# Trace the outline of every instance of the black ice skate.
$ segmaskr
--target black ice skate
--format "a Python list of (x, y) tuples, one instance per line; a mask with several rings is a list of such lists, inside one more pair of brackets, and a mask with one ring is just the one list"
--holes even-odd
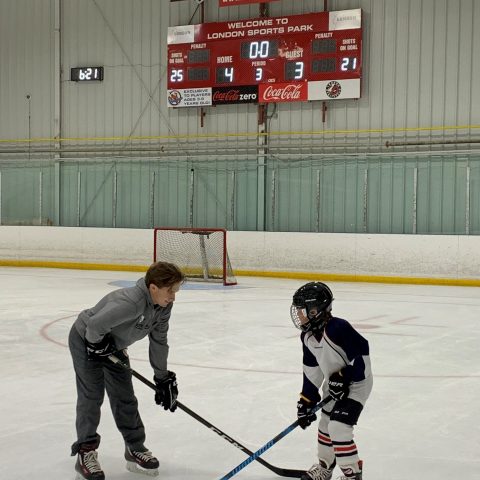
[(75, 467), (77, 473), (76, 480), (104, 480), (105, 476), (98, 461), (98, 454), (95, 449), (95, 445), (90, 444), (82, 445), (79, 450)]
[(133, 450), (129, 447), (126, 447), (125, 454), (125, 458), (127, 462), (126, 468), (131, 472), (136, 473), (140, 473), (145, 474), (151, 476), (156, 476), (159, 474), (158, 469), (159, 465), (159, 461), (153, 456), (151, 452), (147, 450), (143, 451), (137, 450)]

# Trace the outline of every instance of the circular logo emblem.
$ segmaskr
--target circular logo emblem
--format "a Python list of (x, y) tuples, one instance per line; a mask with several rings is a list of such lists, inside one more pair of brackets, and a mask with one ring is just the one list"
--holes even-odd
[(181, 93), (177, 90), (170, 90), (168, 96), (168, 101), (170, 105), (175, 106), (179, 105), (183, 97), (182, 97)]
[(326, 93), (328, 97), (332, 98), (336, 98), (340, 95), (341, 91), (341, 86), (339, 82), (335, 81), (331, 81), (327, 84), (326, 89)]

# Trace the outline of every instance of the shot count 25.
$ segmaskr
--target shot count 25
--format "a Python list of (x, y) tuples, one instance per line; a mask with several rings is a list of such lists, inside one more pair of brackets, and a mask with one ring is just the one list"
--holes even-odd
[(360, 98), (360, 87), (362, 68), (362, 32), (361, 9), (314, 13), (282, 17), (271, 17), (170, 27), (168, 33), (168, 105), (172, 107), (191, 107), (236, 103), (261, 103)]

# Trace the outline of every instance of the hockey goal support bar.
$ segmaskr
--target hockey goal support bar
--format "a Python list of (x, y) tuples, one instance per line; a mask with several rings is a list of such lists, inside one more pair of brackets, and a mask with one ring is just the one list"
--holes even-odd
[(214, 282), (221, 282), (225, 285), (235, 285), (237, 282), (231, 266), (227, 250), (227, 230), (217, 228), (182, 228), (160, 227), (154, 229), (154, 261), (163, 261), (176, 264), (182, 271), (187, 279)]

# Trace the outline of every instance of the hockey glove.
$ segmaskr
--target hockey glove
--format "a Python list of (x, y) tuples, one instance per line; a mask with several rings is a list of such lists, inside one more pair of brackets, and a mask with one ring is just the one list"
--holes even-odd
[(333, 373), (330, 377), (328, 382), (329, 394), (335, 401), (339, 401), (348, 396), (349, 390), (350, 380), (350, 376), (347, 371), (341, 370), (340, 371)]
[(318, 419), (317, 418), (316, 413), (312, 411), (316, 404), (305, 397), (305, 396), (301, 395), (299, 400), (297, 404), (297, 417), (299, 426), (303, 429), (305, 429)]
[(157, 387), (155, 398), (155, 402), (166, 410), (170, 410), (172, 412), (176, 411), (177, 405), (178, 387), (175, 373), (169, 370), (166, 377), (160, 380), (161, 379), (154, 378), (155, 383)]
[(114, 340), (108, 332), (98, 343), (92, 343), (85, 339), (85, 342), (88, 360), (103, 360), (117, 351)]

